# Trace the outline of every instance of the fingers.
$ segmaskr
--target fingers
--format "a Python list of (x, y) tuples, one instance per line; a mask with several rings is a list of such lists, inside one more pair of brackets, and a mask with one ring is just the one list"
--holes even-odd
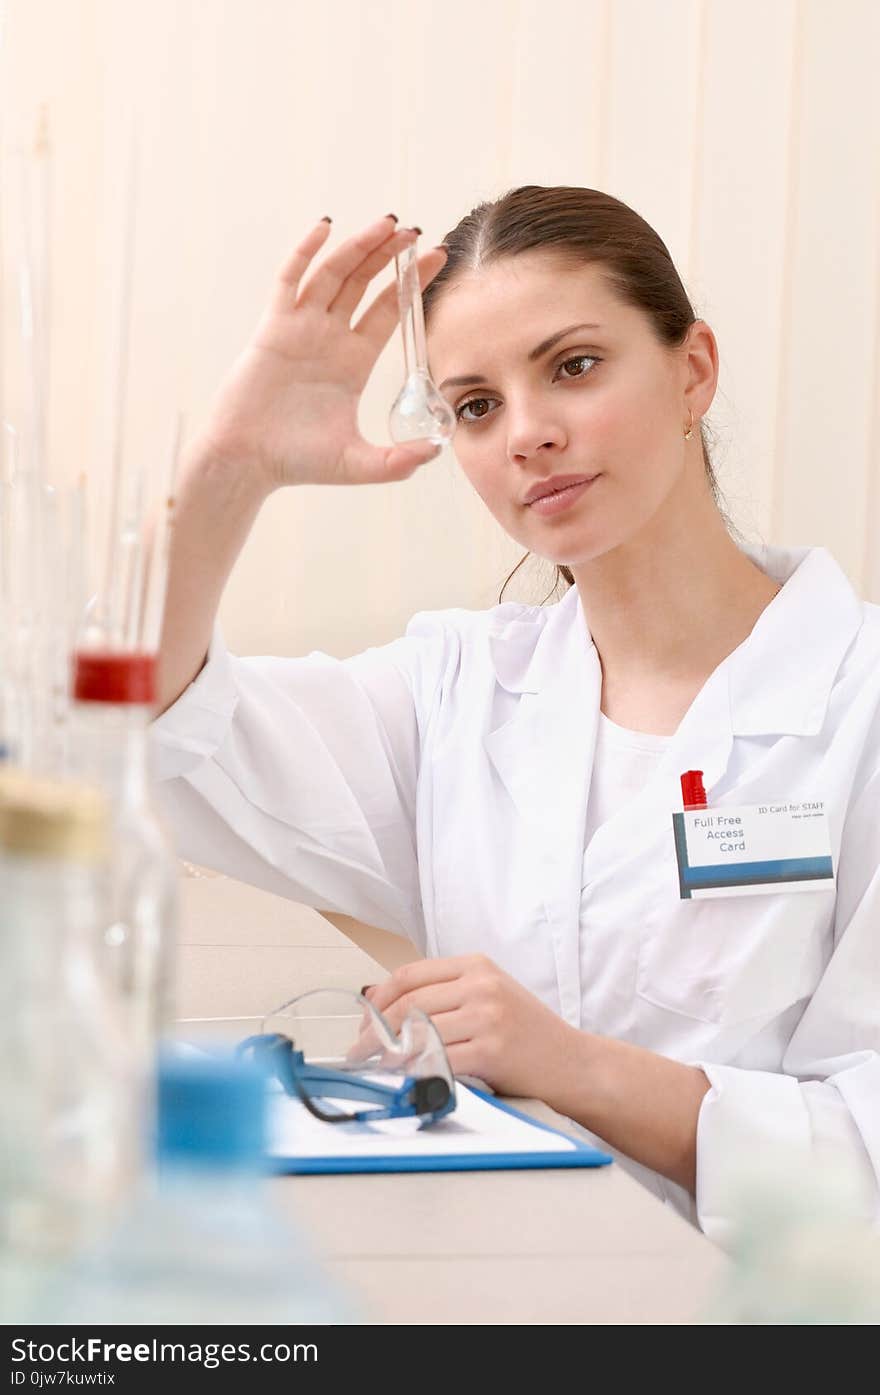
[[(355, 332), (368, 341), (377, 355), (388, 341), (399, 323), (399, 312), (396, 283), (391, 283), (373, 302), (354, 327)], [(422, 291), (445, 265), (447, 254), (443, 248), (435, 248), (417, 259), (419, 282)]]
[(395, 482), (408, 478), (422, 465), (440, 455), (441, 448), (426, 440), (388, 447), (376, 446), (360, 438), (347, 447), (343, 456), (343, 477), (346, 481), (366, 484)]
[(348, 322), (362, 298), (370, 281), (392, 261), (404, 248), (413, 244), (418, 235), (415, 229), (405, 228), (399, 230), (363, 261), (344, 281), (337, 296), (328, 307), (331, 312), (340, 315)]
[[(409, 1003), (403, 1003), (383, 1015), (394, 1033), (398, 1034), (410, 1009), (416, 1007), (429, 1016), (444, 1046), (471, 1040), (474, 1036), (479, 1018), (471, 1006), (460, 1002), (454, 985), (443, 985), (444, 991), (423, 990)], [(419, 1060), (424, 1054), (424, 1042), (413, 1044), (409, 1058), (402, 1056), (400, 1044), (390, 1050), (379, 1038), (373, 1025), (365, 1025), (357, 1039), (348, 1049), (345, 1059), (348, 1066), (363, 1066), (368, 1062), (399, 1070), (409, 1060)]]
[(395, 223), (392, 215), (387, 215), (343, 243), (326, 258), (299, 294), (297, 304), (326, 310), (336, 298), (348, 277), (359, 269), (364, 261), (368, 258), (384, 243), (390, 239), (395, 230)]
[[(439, 985), (455, 985), (456, 981), (478, 968), (494, 968), (490, 960), (482, 954), (460, 954), (454, 958), (415, 960), (410, 964), (404, 964), (369, 993), (372, 1005), (387, 1016), (389, 1007), (404, 997), (419, 1005), (428, 1000), (428, 995), (416, 997), (423, 989), (437, 990)], [(454, 988), (452, 996), (460, 1003), (460, 988)]]
[[(394, 232), (392, 217), (388, 215), (342, 245), (325, 260), (305, 286), (301, 287), (302, 279), (316, 253), (326, 243), (331, 223), (322, 219), (301, 241), (281, 270), (270, 309), (274, 312), (289, 311), (298, 306), (311, 305), (338, 313), (348, 321), (360, 302), (369, 283), (404, 247), (411, 245), (417, 234), (412, 228)], [(399, 313), (396, 282), (391, 282), (361, 318), (355, 330), (379, 352), (390, 337), (399, 320)], [(442, 267), (447, 255), (444, 249), (436, 247), (417, 260), (420, 287), (424, 289)]]
[(459, 956), (445, 959), (424, 959), (410, 962), (397, 969), (392, 976), (370, 992), (369, 1001), (378, 1011), (385, 1013), (389, 1006), (405, 995), (430, 986), (451, 983), (479, 961), (480, 956)]
[(443, 1015), (454, 1014), (461, 1006), (461, 989), (458, 979), (444, 982), (432, 984), (416, 990), (412, 990), (399, 998), (385, 1010), (380, 1009), (385, 1019), (395, 1032), (399, 1032), (404, 1019), (412, 1008), (416, 1007), (433, 1019), (437, 1017), (437, 1026)]
[(476, 1026), (473, 1015), (468, 1006), (463, 1006), (451, 1011), (432, 1015), (432, 1022), (437, 1031), (449, 1059), (448, 1051), (451, 1046), (472, 1042), (475, 1036)]
[(326, 219), (322, 219), (309, 232), (296, 247), (280, 271), (272, 309), (290, 309), (295, 303), (301, 279), (318, 250), (326, 241), (330, 231), (331, 223)]
[(362, 1022), (357, 1039), (348, 1047), (344, 1060), (350, 1066), (362, 1064), (374, 1057), (383, 1053), (384, 1045), (380, 1039), (373, 1023), (369, 1019)]

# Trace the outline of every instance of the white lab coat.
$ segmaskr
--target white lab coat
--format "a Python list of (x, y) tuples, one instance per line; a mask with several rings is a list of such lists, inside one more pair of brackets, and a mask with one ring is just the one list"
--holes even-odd
[[(729, 1235), (726, 1166), (779, 1144), (800, 1160), (840, 1157), (858, 1179), (868, 1212), (880, 1216), (880, 610), (861, 601), (826, 550), (749, 549), (754, 561), (784, 585), (747, 638), (706, 680), (644, 790), (596, 832), (584, 857), (584, 827), (601, 692), (601, 668), (575, 588), (550, 608), (505, 604), (483, 612), (456, 610), (415, 615), (402, 639), (342, 661), (317, 652), (301, 659), (231, 658), (216, 635), (207, 665), (193, 684), (153, 726), (165, 807), (183, 855), (314, 907), (347, 914), (408, 936), (429, 957), (483, 951), (574, 1026), (630, 1041), (704, 1069), (710, 1081), (698, 1125), (696, 1219), (722, 1244)], [(680, 901), (670, 814), (681, 807), (680, 773), (701, 768), (710, 806), (824, 799), (828, 810), (836, 889)], [(665, 1192), (687, 1214), (685, 1195), (666, 1183)]]

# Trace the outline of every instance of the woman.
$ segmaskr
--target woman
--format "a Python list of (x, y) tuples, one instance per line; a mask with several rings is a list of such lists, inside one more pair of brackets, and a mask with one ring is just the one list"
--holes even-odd
[[(180, 498), (163, 652), (164, 713), (155, 728), (169, 808), (184, 854), (321, 909), (340, 912), (410, 937), (423, 957), (372, 990), (372, 1001), (393, 1020), (415, 1004), (435, 1018), (455, 1072), (480, 1076), (501, 1093), (539, 1097), (645, 1169), (659, 1191), (721, 1241), (729, 1229), (724, 1179), (728, 1161), (780, 1143), (798, 1160), (845, 1159), (869, 1214), (877, 1214), (880, 1161), (880, 831), (880, 608), (863, 604), (826, 551), (738, 548), (724, 525), (700, 425), (716, 390), (719, 354), (711, 328), (695, 316), (662, 240), (632, 209), (594, 190), (526, 187), (476, 209), (420, 264), (432, 374), (456, 412), (455, 452), (464, 472), (506, 532), (554, 564), (570, 588), (558, 604), (418, 614), (398, 641), (351, 658), (231, 659), (212, 629), (224, 583), (264, 498), (285, 483), (361, 484), (404, 479), (434, 454), (429, 445), (372, 447), (357, 433), (357, 399), (398, 317), (393, 284), (351, 325), (369, 283), (415, 235), (380, 219), (308, 272), (329, 231), (326, 219), (307, 235), (285, 269), (253, 342), (235, 368), (191, 457)], [(671, 815), (682, 809), (681, 774), (701, 770), (711, 811), (813, 805), (826, 815), (835, 880), (729, 889), (706, 899), (684, 897)]]

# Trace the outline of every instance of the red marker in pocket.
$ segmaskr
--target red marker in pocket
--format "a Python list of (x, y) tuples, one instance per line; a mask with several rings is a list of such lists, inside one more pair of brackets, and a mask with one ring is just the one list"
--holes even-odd
[(684, 810), (689, 811), (707, 808), (707, 798), (703, 783), (703, 771), (698, 770), (684, 772), (680, 778)]

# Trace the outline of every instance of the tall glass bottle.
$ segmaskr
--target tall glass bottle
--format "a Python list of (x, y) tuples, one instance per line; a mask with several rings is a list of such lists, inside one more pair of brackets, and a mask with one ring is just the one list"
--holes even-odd
[(173, 959), (176, 947), (178, 867), (153, 801), (148, 762), (148, 731), (156, 689), (156, 658), (155, 654), (80, 651), (75, 658), (72, 734), (73, 763), (77, 773), (99, 784), (109, 798), (111, 810), (111, 851), (104, 936), (105, 961), (125, 1014), (131, 1039), (147, 1063), (153, 1060), (158, 1039), (171, 1022)]
[(96, 930), (100, 922), (101, 881), (107, 845), (107, 804), (97, 790), (30, 777), (8, 767), (0, 773), (0, 1247), (0, 1287), (5, 1320), (35, 1315), (30, 1301), (44, 1273), (88, 1241), (127, 1195), (142, 1148), (139, 1084), (124, 1027), (98, 961)]

